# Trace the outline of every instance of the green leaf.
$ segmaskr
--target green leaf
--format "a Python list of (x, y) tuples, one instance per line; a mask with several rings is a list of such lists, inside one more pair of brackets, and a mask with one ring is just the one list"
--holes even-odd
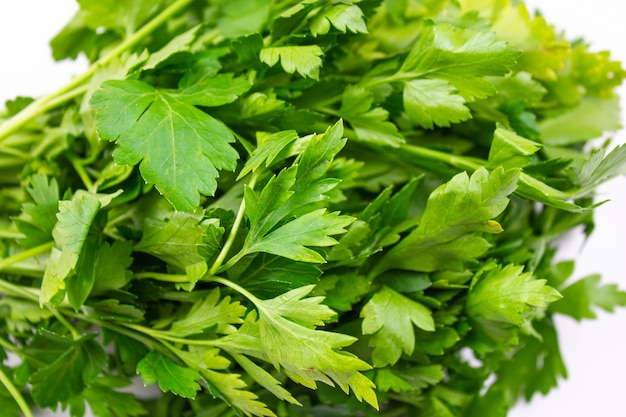
[(200, 216), (183, 212), (174, 212), (167, 221), (158, 220), (149, 218), (145, 220), (142, 240), (135, 246), (135, 250), (153, 255), (179, 270), (184, 271), (188, 274), (191, 282), (195, 282), (207, 272), (208, 268), (205, 256), (214, 253), (216, 248), (215, 240), (204, 241), (208, 229), (218, 233), (213, 237), (221, 239), (224, 230), (215, 224), (217, 219), (204, 219)]
[(174, 322), (170, 331), (180, 337), (201, 333), (206, 329), (210, 329), (215, 328), (215, 333), (228, 333), (233, 324), (239, 324), (243, 323), (242, 317), (245, 315), (246, 308), (238, 302), (231, 302), (230, 295), (220, 299), (220, 293), (219, 288), (215, 288), (204, 300), (197, 301), (184, 318)]
[(257, 140), (258, 146), (248, 160), (239, 174), (238, 179), (242, 178), (249, 173), (255, 171), (264, 164), (266, 168), (270, 167), (276, 159), (280, 153), (298, 138), (297, 132), (293, 130), (283, 131), (271, 134), (266, 134), (262, 132), (257, 132)]
[(322, 247), (331, 246), (337, 243), (335, 239), (329, 236), (345, 233), (348, 225), (352, 223), (353, 218), (349, 216), (343, 216), (336, 212), (327, 214), (325, 209), (321, 209), (306, 214), (282, 226), (265, 236), (260, 241), (252, 243), (248, 246), (247, 253), (264, 252), (281, 256), (300, 262), (325, 263), (325, 258), (316, 251), (306, 246)]
[(130, 242), (117, 240), (111, 244), (104, 242), (98, 248), (95, 264), (94, 284), (91, 293), (95, 295), (104, 293), (108, 291), (123, 289), (131, 281), (132, 273), (129, 269), (133, 261), (131, 256), (132, 250), (132, 246)]
[(112, 388), (124, 387), (127, 383), (126, 380), (116, 381), (112, 377), (96, 379), (93, 384), (84, 390), (81, 395), (86, 401), (94, 414), (100, 417), (134, 417), (148, 414), (148, 412), (136, 398), (133, 394), (117, 391)]
[(351, 388), (358, 400), (364, 400), (377, 408), (377, 400), (374, 390), (374, 384), (359, 372), (370, 369), (369, 365), (356, 357), (340, 349), (353, 343), (357, 339), (339, 333), (320, 331), (311, 327), (327, 320), (336, 313), (321, 303), (322, 297), (303, 298), (312, 290), (314, 286), (306, 286), (286, 293), (274, 299), (260, 300), (250, 296), (258, 311), (258, 319), (254, 312), (250, 313), (237, 334), (228, 336), (219, 344), (222, 348), (244, 354), (252, 354), (268, 361), (294, 381), (312, 389), (316, 389), (316, 381), (321, 381), (332, 386), (335, 382), (347, 394)]
[(600, 308), (608, 312), (613, 312), (617, 306), (626, 306), (626, 292), (620, 290), (616, 284), (600, 285), (601, 276), (597, 275), (591, 275), (572, 284), (560, 291), (563, 298), (550, 305), (550, 311), (553, 312), (567, 315), (578, 321), (585, 319), (593, 319), (597, 317), (593, 310), (594, 306)]
[(115, 0), (91, 1), (93, 0), (78, 0), (85, 24), (93, 29), (104, 28), (117, 30), (126, 35), (131, 35), (145, 21), (161, 7), (163, 0), (152, 1), (140, 0), (129, 0), (120, 4)]
[(74, 280), (67, 283), (67, 289), (70, 302), (76, 310), (80, 307), (93, 287), (95, 278), (95, 265), (96, 247), (100, 230), (95, 221), (102, 205), (100, 199), (94, 194), (78, 190), (70, 201), (64, 200), (59, 203), (58, 221), (53, 230), (54, 239), (60, 250), (54, 249), (45, 271), (41, 287), (40, 300), (41, 305), (51, 301), (58, 292), (66, 288), (66, 280), (73, 274), (77, 275)]
[(176, 395), (186, 398), (195, 398), (196, 394), (200, 389), (200, 385), (196, 382), (201, 377), (198, 371), (180, 365), (170, 358), (157, 351), (150, 351), (137, 365), (137, 372), (141, 377), (142, 381), (146, 386), (158, 382), (159, 388), (164, 392), (171, 392)]
[(385, 254), (372, 273), (377, 275), (389, 269), (404, 269), (429, 272), (443, 268), (450, 269), (459, 268), (463, 262), (482, 255), (489, 247), (486, 241), (473, 233), (498, 233), (502, 231), (501, 226), (494, 220), (508, 205), (508, 196), (515, 190), (519, 174), (517, 169), (505, 170), (501, 166), (490, 173), (484, 168), (477, 169), (470, 178), (466, 173), (460, 173), (431, 193), (418, 227)]
[(568, 175), (577, 188), (572, 191), (572, 198), (581, 198), (590, 195), (601, 184), (626, 172), (626, 146), (622, 146), (617, 147), (606, 154), (604, 149), (602, 149), (592, 152), (585, 161), (574, 167), (568, 169)]
[(313, 18), (309, 20), (309, 26), (311, 33), (315, 36), (327, 34), (332, 26), (344, 33), (349, 31), (353, 33), (367, 33), (367, 28), (363, 16), (363, 12), (357, 5), (343, 4), (336, 4), (334, 5), (325, 7), (320, 10)]
[(272, 417), (276, 416), (266, 405), (258, 400), (258, 396), (254, 393), (246, 390), (247, 386), (245, 382), (241, 379), (240, 375), (235, 373), (223, 373), (210, 370), (206, 370), (202, 372), (204, 377), (210, 385), (211, 383), (213, 389), (218, 391), (218, 395), (231, 406), (249, 416)]
[(464, 98), (456, 93), (456, 89), (447, 80), (433, 79), (418, 79), (405, 82), (403, 98), (405, 111), (412, 121), (422, 127), (427, 129), (431, 129), (435, 126), (447, 127), (452, 124), (467, 120), (472, 117), (470, 111), (466, 106)]
[(233, 78), (233, 74), (215, 74), (210, 71), (199, 75), (194, 74), (183, 77), (179, 86), (179, 90), (171, 94), (172, 97), (186, 103), (198, 106), (212, 107), (219, 106), (233, 102), (240, 96), (249, 90), (251, 86), (250, 82), (246, 79), (242, 77)]
[(180, 52), (189, 51), (191, 46), (198, 36), (198, 33), (202, 26), (201, 25), (197, 25), (170, 40), (167, 44), (157, 51), (151, 54), (146, 62), (142, 67), (143, 70), (149, 70), (157, 67), (173, 55)]
[(442, 23), (437, 25), (427, 24), (398, 72), (404, 77), (416, 77), (446, 80), (457, 89), (459, 94), (466, 99), (483, 98), (495, 93), (495, 89), (492, 84), (483, 77), (488, 76), (501, 76), (507, 74), (514, 65), (520, 54), (519, 50), (509, 46), (504, 42), (496, 39), (495, 34), (491, 32), (457, 28), (449, 24)]
[(539, 123), (539, 127), (541, 138), (544, 144), (556, 146), (565, 146), (601, 137), (604, 132), (617, 130), (621, 128), (620, 106), (617, 99), (610, 100), (593, 97), (586, 97), (576, 106), (552, 117), (547, 117)]
[(55, 408), (58, 403), (64, 403), (73, 396), (78, 394), (92, 381), (97, 377), (106, 362), (106, 354), (98, 342), (93, 339), (95, 335), (91, 334), (70, 343), (70, 347), (66, 350), (51, 363), (44, 366), (30, 376), (33, 398), (39, 406)]
[(257, 33), (263, 29), (269, 17), (271, 8), (271, 4), (264, 0), (242, 0), (238, 2), (225, 2), (221, 8), (222, 15), (218, 22), (218, 27), (225, 37), (230, 38), (235, 38), (239, 36)]
[(384, 367), (388, 365), (394, 365), (400, 358), (403, 352), (408, 355), (412, 354), (415, 346), (414, 325), (424, 330), (431, 331), (435, 330), (432, 314), (429, 309), (417, 302), (387, 287), (382, 287), (368, 302), (361, 311), (360, 315), (363, 319), (362, 328), (363, 334), (367, 335), (371, 334), (370, 345), (375, 347), (372, 356), (375, 367)]
[(240, 284), (257, 296), (263, 298), (275, 297), (289, 290), (295, 289), (304, 286), (317, 283), (322, 272), (316, 265), (308, 263), (294, 261), (290, 259), (273, 255), (261, 253), (254, 257), (254, 259), (241, 274), (237, 279)]
[(352, 222), (353, 218), (336, 213), (327, 213), (325, 209), (314, 210), (316, 204), (328, 198), (325, 194), (337, 185), (338, 180), (326, 178), (326, 172), (334, 155), (340, 151), (345, 143), (342, 126), (340, 122), (327, 130), (324, 134), (311, 137), (305, 150), (292, 166), (281, 171), (278, 175), (271, 178), (259, 194), (246, 186), (244, 194), (251, 226), (244, 247), (245, 253), (264, 252), (288, 258), (296, 261), (320, 263), (325, 262), (324, 257), (310, 247), (324, 247), (334, 245), (337, 241), (329, 236), (346, 232), (344, 228)]
[(506, 392), (510, 402), (515, 402), (521, 394), (528, 402), (536, 392), (547, 394), (552, 388), (556, 387), (560, 378), (567, 378), (567, 371), (561, 355), (557, 333), (553, 323), (549, 321), (540, 321), (533, 324), (539, 337), (525, 336), (520, 342), (520, 347), (508, 361), (503, 361), (500, 368), (496, 373), (497, 379), (493, 387)]
[(301, 406), (302, 406), (286, 389), (281, 386), (279, 382), (269, 373), (249, 359), (245, 356), (237, 354), (233, 354), (233, 357), (249, 376), (253, 378), (255, 382), (262, 386), (278, 398), (284, 401)]
[(140, 163), (141, 174), (147, 182), (155, 184), (156, 188), (169, 200), (176, 209), (192, 211), (198, 207), (200, 200), (199, 194), (213, 195), (217, 187), (216, 179), (219, 169), (234, 170), (238, 154), (229, 143), (234, 141), (234, 135), (220, 122), (207, 114), (180, 100), (169, 92), (158, 90), (143, 82), (134, 80), (108, 81), (102, 84), (102, 89), (94, 93), (90, 102), (96, 113), (96, 124), (98, 132), (103, 139), (116, 142), (119, 146), (114, 153), (116, 163), (134, 165)]
[(398, 131), (398, 129), (389, 119), (389, 113), (383, 107), (375, 107), (373, 94), (369, 91), (363, 88), (356, 86), (348, 86), (344, 91), (342, 95), (342, 102), (339, 114), (348, 122), (355, 132), (359, 140), (376, 144), (392, 146), (396, 147), (403, 143), (404, 139)]
[(13, 220), (19, 231), (26, 236), (18, 240), (20, 244), (26, 247), (34, 247), (51, 241), (53, 229), (57, 221), (58, 204), (60, 199), (57, 181), (53, 178), (49, 179), (44, 174), (37, 174), (29, 177), (29, 186), (26, 190), (32, 199), (32, 202), (27, 202), (22, 205), (22, 212), (19, 217)]
[(492, 169), (500, 165), (506, 169), (513, 168), (522, 168), (529, 164), (533, 155), (540, 149), (541, 145), (518, 135), (514, 132), (506, 129), (502, 127), (498, 127), (494, 133), (492, 142), (489, 153), (488, 164)]
[(319, 71), (322, 65), (322, 61), (320, 57), (323, 53), (322, 49), (316, 45), (307, 45), (303, 46), (292, 46), (270, 47), (263, 48), (260, 53), (260, 57), (261, 61), (271, 67), (275, 65), (280, 61), (281, 65), (285, 72), (292, 74), (297, 71), (300, 76), (315, 79), (319, 79)]
[(520, 326), (526, 322), (526, 315), (531, 312), (533, 308), (544, 307), (562, 297), (556, 289), (546, 285), (546, 280), (535, 278), (531, 272), (524, 273), (522, 266), (508, 265), (504, 267), (497, 267), (488, 272), (484, 277), (478, 279), (477, 283), (470, 289), (466, 304), (466, 311), (471, 317), (507, 323)]

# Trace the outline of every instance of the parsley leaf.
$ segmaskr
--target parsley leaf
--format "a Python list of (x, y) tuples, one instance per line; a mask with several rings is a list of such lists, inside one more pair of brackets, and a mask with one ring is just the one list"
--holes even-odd
[(234, 139), (233, 134), (220, 122), (209, 115), (184, 102), (169, 92), (158, 90), (143, 82), (134, 80), (104, 82), (101, 89), (92, 95), (91, 104), (96, 111), (96, 123), (100, 136), (104, 139), (117, 142), (119, 147), (114, 154), (116, 163), (134, 165), (140, 163), (140, 169), (145, 180), (153, 184), (179, 210), (194, 210), (199, 204), (199, 194), (213, 195), (217, 187), (216, 179), (219, 169), (234, 170), (238, 154), (230, 144)]
[(561, 294), (553, 288), (546, 285), (546, 281), (534, 278), (531, 272), (522, 273), (523, 267), (508, 265), (503, 268), (497, 267), (490, 271), (483, 278), (478, 278), (477, 282), (470, 290), (466, 304), (466, 312), (473, 317), (513, 324), (519, 326), (523, 324), (526, 320), (525, 314), (529, 313), (534, 307), (545, 307), (550, 303), (561, 298)]
[(365, 305), (361, 311), (361, 317), (363, 317), (363, 334), (373, 334), (370, 344), (374, 345), (373, 358), (375, 367), (382, 367), (395, 364), (400, 358), (403, 352), (410, 356), (413, 352), (415, 344), (415, 338), (413, 330), (414, 325), (424, 330), (430, 331), (434, 330), (434, 323), (431, 312), (423, 305), (387, 287), (383, 287)]
[(499, 167), (490, 173), (484, 168), (478, 169), (470, 178), (464, 173), (459, 174), (433, 192), (430, 196), (418, 227), (385, 254), (371, 274), (377, 275), (391, 268), (405, 269), (417, 271), (432, 271), (440, 269), (459, 269), (463, 262), (475, 259), (486, 251), (490, 245), (475, 232), (498, 233), (502, 231), (501, 226), (493, 219), (505, 209), (508, 203), (508, 197), (515, 189), (519, 171), (514, 169), (508, 170)]
[(157, 351), (151, 351), (137, 365), (137, 371), (145, 385), (150, 385), (158, 382), (159, 388), (165, 392), (170, 391), (175, 394), (185, 398), (194, 398), (200, 386), (196, 381), (200, 379), (200, 374), (196, 371), (182, 366), (178, 364), (170, 358)]

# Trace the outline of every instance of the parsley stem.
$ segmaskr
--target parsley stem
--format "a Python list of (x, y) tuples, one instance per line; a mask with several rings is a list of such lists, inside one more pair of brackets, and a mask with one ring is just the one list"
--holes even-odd
[(140, 279), (153, 279), (164, 282), (179, 283), (188, 283), (191, 281), (187, 275), (177, 274), (172, 274), (160, 273), (147, 271), (145, 272), (141, 272), (133, 274), (133, 278)]
[(66, 155), (72, 166), (78, 175), (86, 189), (91, 192), (95, 192), (94, 184), (93, 182), (84, 168), (81, 162), (77, 157), (70, 152), (67, 152)]
[(230, 288), (234, 290), (245, 297), (254, 304), (257, 308), (260, 307), (260, 300), (255, 296), (251, 293), (242, 287), (227, 279), (222, 278), (218, 277), (212, 277), (211, 281), (221, 284)]
[(40, 245), (17, 254), (0, 260), (0, 271), (7, 267), (24, 260), (41, 254), (47, 252), (54, 247), (55, 243), (56, 242), (53, 241)]
[(31, 103), (20, 112), (0, 125), (0, 143), (6, 138), (32, 120), (36, 117), (64, 103), (86, 91), (85, 83), (101, 68), (105, 66), (125, 52), (129, 50), (140, 42), (156, 29), (166, 22), (175, 14), (189, 4), (193, 0), (177, 0), (146, 24), (139, 30), (116, 47), (112, 51), (101, 58), (94, 63), (83, 73), (75, 78), (59, 90), (51, 94), (39, 98)]
[(0, 238), (5, 239), (18, 239), (26, 237), (21, 233), (7, 228), (0, 228)]
[(16, 285), (0, 279), (0, 293), (10, 296), (24, 299), (39, 303), (39, 290), (32, 288)]
[(8, 377), (0, 367), (0, 381), (4, 386), (13, 398), (17, 404), (24, 415), (24, 417), (33, 417), (33, 414), (28, 405), (19, 391)]
[(46, 304), (46, 307), (63, 326), (71, 333), (72, 337), (75, 341), (80, 339), (81, 335), (76, 329), (56, 308), (49, 304)]
[[(214, 275), (219, 272), (222, 265), (236, 238), (246, 210), (245, 198), (242, 198), (233, 226), (225, 243), (209, 271), (210, 276)], [(229, 261), (225, 266), (230, 266), (242, 257), (245, 252), (243, 249)], [(253, 189), (259, 176), (255, 172), (252, 176), (248, 184), (249, 189)], [(237, 259), (233, 262), (230, 262), (234, 259)]]

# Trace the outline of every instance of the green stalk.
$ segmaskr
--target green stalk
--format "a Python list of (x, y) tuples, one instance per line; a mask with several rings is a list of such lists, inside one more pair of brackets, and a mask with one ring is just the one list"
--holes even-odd
[(171, 274), (152, 272), (142, 272), (133, 274), (133, 278), (140, 279), (153, 279), (158, 281), (174, 283), (189, 283), (190, 281), (188, 275), (176, 274)]
[(109, 53), (98, 60), (94, 63), (82, 74), (76, 77), (66, 85), (54, 93), (41, 97), (31, 103), (19, 113), (1, 125), (0, 126), (0, 143), (9, 136), (40, 115), (70, 100), (84, 92), (84, 84), (100, 69), (139, 43), (154, 31), (191, 2), (193, 0), (177, 0), (130, 37), (125, 40)]
[(0, 279), (0, 293), (5, 294), (3, 295), (24, 299), (38, 303), (39, 303), (39, 290), (32, 288), (16, 285)]
[[(230, 267), (245, 255), (245, 248), (232, 258), (228, 262), (223, 268), (221, 268), (223, 263), (235, 240), (243, 219), (246, 210), (245, 199), (243, 197), (235, 219), (233, 226), (225, 243), (209, 271), (210, 276), (214, 275)], [(248, 185), (253, 190), (259, 175), (253, 174)]]
[(39, 255), (47, 252), (53, 248), (56, 242), (52, 241), (47, 243), (40, 245), (4, 259), (0, 259), (0, 272), (7, 267), (19, 262)]
[(24, 415), (24, 417), (32, 417), (34, 416), (28, 405), (19, 391), (8, 377), (0, 367), (0, 381), (4, 386), (13, 398), (17, 404)]
[(80, 334), (72, 324), (54, 307), (48, 304), (47, 303), (46, 307), (54, 316), (71, 334), (74, 341), (75, 341), (81, 338)]

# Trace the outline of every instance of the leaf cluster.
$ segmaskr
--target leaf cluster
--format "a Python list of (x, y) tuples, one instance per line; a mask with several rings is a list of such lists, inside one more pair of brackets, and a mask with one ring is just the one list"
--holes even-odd
[[(595, 318), (597, 308), (609, 311), (626, 304), (626, 293), (595, 275), (571, 282), (575, 263), (554, 261), (560, 236), (576, 227), (592, 233), (596, 187), (625, 171), (626, 149), (592, 141), (620, 127), (615, 90), (626, 73), (606, 52), (597, 53), (581, 42), (571, 43), (540, 16), (531, 16), (520, 1), (421, 0), (267, 1), (130, 0), (125, 2), (79, 0), (80, 10), (50, 43), (56, 60), (84, 55), (93, 63), (87, 71), (50, 96), (9, 101), (0, 118), (0, 350), (15, 359), (0, 367), (0, 401), (7, 416), (31, 415), (30, 406), (67, 409), (74, 416), (83, 416), (88, 406), (98, 417), (157, 415), (208, 416), (416, 415), (446, 417), (504, 416), (519, 398), (550, 391), (567, 374), (552, 318), (564, 314), (578, 320)], [(145, 385), (158, 385), (159, 398), (136, 397), (125, 389), (137, 374)]]

